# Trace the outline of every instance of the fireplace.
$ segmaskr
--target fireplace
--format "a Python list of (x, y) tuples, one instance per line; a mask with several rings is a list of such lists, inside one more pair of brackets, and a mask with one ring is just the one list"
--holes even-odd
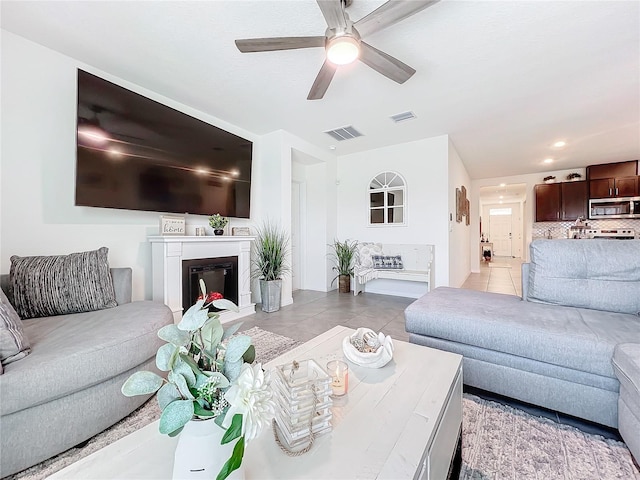
[(175, 324), (179, 323), (182, 317), (183, 309), (191, 307), (200, 293), (197, 282), (193, 288), (195, 297), (191, 298), (191, 293), (183, 293), (184, 282), (183, 261), (196, 260), (196, 265), (216, 258), (215, 264), (226, 264), (227, 257), (235, 257), (234, 272), (236, 280), (231, 287), (225, 275), (214, 268), (212, 272), (205, 272), (205, 282), (210, 291), (214, 290), (214, 278), (224, 277), (224, 295), (238, 305), (239, 312), (227, 311), (220, 312), (220, 320), (223, 324), (255, 313), (255, 305), (251, 300), (251, 264), (250, 260), (251, 244), (255, 237), (247, 236), (224, 236), (149, 236), (152, 247), (152, 265), (153, 287), (152, 298), (169, 306), (173, 312)]
[[(183, 288), (182, 292), (183, 304), (183, 311), (187, 311), (196, 301), (201, 294), (200, 285), (200, 280), (203, 280), (207, 289), (207, 294), (215, 292), (219, 293), (226, 299), (238, 304), (238, 279), (237, 275), (238, 267), (238, 256), (229, 256), (212, 258), (184, 260), (182, 262), (182, 270)], [(211, 306), (209, 311), (220, 311), (214, 307)]]

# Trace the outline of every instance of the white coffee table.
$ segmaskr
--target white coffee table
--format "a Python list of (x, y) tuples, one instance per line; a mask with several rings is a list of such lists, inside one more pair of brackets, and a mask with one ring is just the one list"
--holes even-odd
[[(270, 428), (248, 445), (244, 461), (246, 479), (399, 479), (403, 478), (446, 479), (455, 453), (462, 422), (462, 356), (400, 341), (395, 341), (394, 359), (382, 369), (369, 369), (349, 363), (349, 394), (335, 402), (333, 409), (333, 431), (317, 438), (310, 452), (299, 457), (288, 457), (277, 447)], [(157, 422), (153, 423), (84, 458), (49, 477), (57, 479), (171, 479), (173, 456), (177, 439), (159, 434)], [(343, 359), (341, 341), (354, 330), (338, 326), (270, 362), (267, 367), (313, 358), (321, 365), (332, 359)]]

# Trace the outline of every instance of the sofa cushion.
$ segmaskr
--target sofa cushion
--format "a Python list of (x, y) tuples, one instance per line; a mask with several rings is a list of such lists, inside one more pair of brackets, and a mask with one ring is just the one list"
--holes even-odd
[(26, 257), (12, 256), (10, 274), (14, 307), (22, 319), (91, 311), (117, 306), (108, 260), (108, 249), (103, 247), (97, 250), (58, 256), (36, 256)]
[(23, 324), (32, 346), (32, 353), (20, 361), (7, 365), (1, 378), (2, 400), (0, 404), (0, 414), (5, 415), (59, 398), (98, 384), (140, 365), (156, 355), (157, 350), (164, 342), (158, 338), (157, 331), (162, 327), (173, 322), (172, 311), (161, 302), (137, 301), (113, 308), (90, 312), (25, 320)]
[[(10, 303), (2, 290), (0, 290), (0, 365), (8, 364), (24, 357), (30, 353), (30, 345), (28, 340), (23, 331), (22, 321)], [(3, 369), (0, 366), (0, 375)]]
[(533, 241), (530, 246), (531, 259), (527, 300), (538, 302), (623, 313), (640, 314), (640, 240), (615, 241), (603, 239), (565, 240), (551, 240), (539, 239)]
[(406, 332), (434, 337), (488, 349), (595, 374), (614, 377), (611, 360), (615, 346), (620, 343), (631, 342), (640, 343), (640, 316), (527, 302), (516, 296), (444, 287), (438, 287), (414, 302), (405, 310)]
[[(616, 346), (612, 362), (614, 367), (615, 372), (622, 386), (635, 398), (640, 400), (640, 343), (624, 343)], [(640, 415), (640, 409), (636, 414)]]

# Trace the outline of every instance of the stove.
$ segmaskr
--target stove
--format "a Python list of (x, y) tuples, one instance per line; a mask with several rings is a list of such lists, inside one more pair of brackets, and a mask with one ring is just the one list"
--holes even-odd
[(585, 230), (585, 234), (586, 238), (594, 239), (594, 238), (617, 239), (633, 239), (636, 237), (636, 233), (634, 229), (622, 228), (624, 229), (589, 229)]

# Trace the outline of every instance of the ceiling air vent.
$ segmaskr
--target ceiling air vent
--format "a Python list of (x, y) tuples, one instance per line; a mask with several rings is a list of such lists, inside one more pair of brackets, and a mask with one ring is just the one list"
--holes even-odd
[(363, 136), (363, 134), (358, 131), (352, 126), (346, 126), (323, 132), (326, 133), (336, 140), (341, 141)]
[(405, 121), (416, 118), (416, 116), (413, 112), (409, 111), (405, 112), (404, 112), (393, 115), (390, 117), (395, 123), (399, 123)]

